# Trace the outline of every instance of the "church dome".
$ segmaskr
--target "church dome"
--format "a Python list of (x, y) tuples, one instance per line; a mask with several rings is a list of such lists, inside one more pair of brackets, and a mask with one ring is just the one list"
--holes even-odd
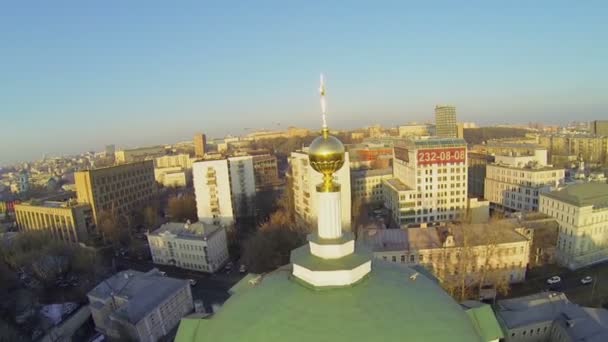
[(345, 150), (344, 146), (340, 140), (324, 131), (323, 134), (314, 139), (312, 143), (310, 144), (308, 152), (311, 167), (316, 171), (325, 175), (330, 175), (338, 171), (343, 166), (345, 159)]
[(409, 267), (380, 260), (373, 260), (372, 270), (368, 276), (355, 285), (344, 288), (320, 289), (309, 286), (293, 277), (289, 265), (263, 276), (249, 275), (233, 288), (233, 294), (211, 319), (183, 318), (175, 341), (199, 341), (230, 342), (237, 341), (260, 342), (286, 341), (295, 342), (326, 341), (339, 342), (378, 341), (473, 342), (482, 340), (474, 324), (464, 310), (432, 279)]

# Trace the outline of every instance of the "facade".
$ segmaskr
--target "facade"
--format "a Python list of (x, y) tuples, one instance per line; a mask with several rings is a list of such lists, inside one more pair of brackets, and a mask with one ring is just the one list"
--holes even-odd
[(496, 209), (508, 211), (539, 211), (539, 194), (551, 191), (564, 181), (565, 175), (565, 170), (547, 164), (547, 150), (538, 147), (532, 155), (495, 155), (495, 162), (486, 166), (486, 177), (484, 187), (485, 198), (491, 202), (492, 206)]
[(49, 201), (38, 204), (28, 203), (17, 204), (14, 206), (17, 225), (21, 231), (44, 231), (48, 233), (55, 239), (70, 243), (86, 242), (93, 226), (93, 220), (91, 207), (87, 204), (78, 204), (74, 202), (54, 202)]
[(234, 223), (235, 218), (248, 217), (253, 215), (255, 211), (255, 194), (256, 188), (252, 155), (224, 159), (206, 160), (198, 161), (193, 164), (193, 179), (199, 220), (208, 224), (215, 224), (226, 225)]
[(608, 120), (596, 120), (591, 123), (591, 130), (594, 135), (603, 136), (608, 136)]
[(555, 218), (559, 225), (559, 231), (557, 245), (557, 262), (571, 269), (575, 269), (603, 261), (608, 260), (608, 184), (602, 183), (583, 183), (570, 185), (562, 189), (540, 195), (540, 212)]
[(219, 226), (205, 224), (201, 222), (193, 223), (175, 223), (172, 222), (164, 224), (152, 233), (147, 234), (151, 255), (154, 263), (158, 264), (169, 265), (192, 270), (212, 273), (218, 270), (227, 262), (229, 257), (228, 250), (226, 232), (224, 228)]
[(486, 166), (494, 162), (494, 156), (489, 155), (484, 152), (469, 151), (467, 156), (468, 166), (467, 175), (468, 173), (468, 196), (470, 197), (483, 198), (485, 194), (484, 195), (486, 172)]
[(398, 125), (398, 132), (400, 137), (424, 136), (431, 136), (431, 130), (429, 124), (408, 124), (404, 125)]
[(74, 174), (78, 202), (90, 204), (94, 220), (96, 224), (101, 211), (115, 211), (119, 216), (131, 214), (130, 212), (148, 204), (156, 195), (156, 186), (154, 174), (153, 160), (144, 161), (96, 169), (76, 172)]
[(164, 168), (155, 168), (154, 173), (156, 182), (166, 187), (185, 187), (188, 183), (189, 176), (189, 171), (185, 170), (180, 167), (166, 167)]
[(392, 169), (388, 168), (386, 169), (364, 170), (355, 170), (351, 171), (351, 193), (353, 202), (357, 201), (361, 203), (383, 203), (384, 198), (383, 193), (383, 180), (392, 178)]
[(126, 149), (120, 150), (115, 152), (115, 163), (120, 164), (131, 163), (161, 156), (165, 154), (165, 148), (162, 146), (152, 146), (154, 147), (149, 147), (130, 149)]
[(364, 142), (364, 143), (348, 145), (346, 146), (349, 156), (349, 165), (351, 169), (382, 169), (390, 167), (393, 155), (393, 146), (384, 142)]
[(123, 340), (132, 340), (146, 342), (154, 342), (159, 340), (170, 332), (179, 322), (182, 317), (190, 313), (193, 309), (193, 301), (190, 286), (187, 280), (173, 278), (162, 276), (158, 270), (154, 269), (146, 273), (130, 270), (120, 272), (101, 282), (87, 294), (92, 317), (97, 331), (114, 339)]
[[(289, 164), (291, 168), (291, 175), (293, 183), (294, 204), (297, 217), (304, 222), (311, 223), (316, 222), (318, 215), (317, 206), (317, 199), (314, 195), (316, 191), (316, 186), (322, 182), (322, 175), (314, 171), (309, 162), (308, 155), (308, 149), (301, 151), (292, 152), (289, 159)], [(340, 191), (341, 203), (341, 217), (343, 229), (350, 232), (351, 216), (351, 190), (349, 186), (342, 186)], [(343, 166), (336, 173), (334, 178), (342, 184), (351, 184), (350, 176), (349, 153), (345, 153), (345, 161)]]
[(193, 141), (194, 143), (195, 157), (200, 158), (204, 157), (205, 154), (207, 150), (206, 149), (206, 135), (201, 133), (198, 133), (194, 135)]
[(504, 342), (513, 342), (546, 341), (556, 342), (570, 342), (583, 341), (598, 342), (608, 340), (608, 310), (585, 307), (580, 306), (569, 301), (565, 294), (558, 292), (542, 292), (528, 296), (502, 300), (498, 301), (495, 311), (498, 321), (502, 327), (505, 335)]
[(185, 169), (191, 169), (194, 159), (187, 154), (178, 154), (176, 155), (170, 155), (159, 157), (154, 159), (154, 164), (155, 168), (163, 169), (161, 168), (179, 167)]
[(530, 248), (533, 237), (531, 232), (516, 222), (509, 220), (504, 220), (494, 224), (475, 224), (455, 225), (421, 228), (367, 230), (359, 238), (373, 250), (374, 257), (382, 260), (409, 265), (422, 265), (442, 281), (449, 281), (466, 272), (467, 284), (478, 284), (483, 278), (485, 282), (493, 282), (499, 279), (506, 279), (510, 284), (525, 281), (526, 270), (529, 260)]
[(394, 146), (393, 173), (393, 178), (384, 181), (384, 198), (385, 206), (392, 211), (392, 215), (395, 222), (400, 225), (417, 225), (435, 222), (461, 219), (467, 208), (467, 145), (463, 139), (440, 138), (430, 138), (428, 139), (410, 140)]
[(446, 138), (458, 138), (458, 133), (456, 117), (456, 110), (454, 106), (435, 106), (435, 124), (436, 136)]
[(577, 156), (583, 159), (585, 162), (593, 164), (604, 164), (608, 163), (608, 136), (595, 135), (589, 134), (551, 134), (547, 135), (538, 135), (537, 137), (539, 144), (547, 148), (552, 160), (557, 157)]
[(264, 154), (260, 155), (254, 155), (252, 158), (254, 172), (256, 191), (260, 191), (272, 189), (281, 183), (278, 172), (277, 160), (275, 156), (268, 154)]

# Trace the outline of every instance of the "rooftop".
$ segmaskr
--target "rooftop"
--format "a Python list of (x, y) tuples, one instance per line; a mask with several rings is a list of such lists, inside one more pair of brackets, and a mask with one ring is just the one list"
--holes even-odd
[(374, 251), (401, 251), (409, 249), (408, 236), (407, 229), (372, 229), (361, 232), (359, 240)]
[(608, 207), (608, 184), (602, 183), (580, 183), (570, 185), (560, 190), (542, 194), (541, 196), (545, 196), (551, 198), (573, 205), (581, 207), (586, 206), (592, 206), (595, 208), (601, 208)]
[(222, 228), (219, 226), (209, 224), (205, 224), (201, 222), (191, 223), (168, 222), (162, 225), (157, 229), (148, 235), (158, 236), (162, 234), (169, 233), (175, 235), (180, 238), (191, 239), (205, 239), (213, 235)]
[(100, 283), (88, 293), (89, 296), (103, 300), (109, 299), (113, 297), (118, 297), (126, 300), (126, 303), (118, 308), (112, 315), (135, 324), (141, 320), (147, 314), (170, 296), (188, 284), (187, 280), (171, 278), (163, 276), (155, 269), (145, 273), (132, 270), (121, 271)]
[[(296, 342), (330, 340), (334, 342), (375, 341), (381, 336), (382, 341), (454, 341), (472, 342), (481, 340), (476, 328), (462, 308), (445, 293), (436, 282), (413, 269), (403, 265), (374, 260), (371, 273), (356, 285), (346, 288), (319, 290), (309, 288), (292, 279), (290, 265), (260, 277), (247, 277), (233, 288), (235, 292), (219, 311), (209, 319), (183, 318), (175, 340), (179, 342), (212, 340), (216, 342), (229, 341), (285, 341)], [(415, 280), (409, 278), (417, 273)]]
[(413, 190), (413, 189), (404, 184), (402, 181), (397, 178), (393, 178), (385, 180), (386, 183), (397, 191), (409, 191)]
[(467, 146), (466, 140), (459, 138), (445, 138), (431, 137), (429, 138), (413, 139), (409, 139), (404, 143), (405, 147), (415, 148), (418, 149), (424, 148), (463, 147)]
[(362, 178), (378, 176), (392, 175), (393, 171), (391, 168), (386, 168), (382, 169), (373, 169), (359, 170), (355, 170), (351, 171), (351, 177), (354, 178)]

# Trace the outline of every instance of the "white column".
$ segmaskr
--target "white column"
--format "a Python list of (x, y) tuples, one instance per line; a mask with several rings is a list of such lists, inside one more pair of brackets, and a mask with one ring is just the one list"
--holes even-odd
[(327, 239), (336, 239), (342, 237), (341, 222), (341, 208), (340, 191), (335, 192), (317, 192), (318, 200), (318, 234), (320, 238)]

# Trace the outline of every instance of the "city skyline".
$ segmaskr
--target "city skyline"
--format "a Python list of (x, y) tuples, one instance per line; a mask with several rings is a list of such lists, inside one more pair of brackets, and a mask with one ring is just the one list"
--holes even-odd
[(0, 116), (7, 128), (0, 137), (0, 164), (39, 158), (46, 154), (57, 155), (102, 149), (103, 145), (138, 146), (186, 140), (200, 130), (212, 137), (246, 134), (245, 128), (258, 129), (284, 129), (288, 126), (318, 127), (314, 81), (321, 70), (327, 74), (332, 94), (328, 107), (332, 127), (346, 129), (378, 123), (389, 126), (415, 121), (432, 121), (435, 104), (456, 105), (459, 121), (475, 121), (481, 124), (538, 121), (554, 123), (604, 118), (607, 103), (605, 86), (607, 48), (598, 43), (607, 31), (601, 15), (601, 1), (572, 7), (566, 2), (519, 4), (420, 5), (398, 4), (381, 6), (356, 4), (344, 7), (325, 2), (294, 7), (269, 3), (228, 7), (204, 5), (166, 8), (132, 3), (105, 7), (48, 5), (25, 9), (22, 4), (7, 5), (0, 26), (6, 42), (0, 49), (5, 61), (0, 67), (4, 86), (0, 95)]

